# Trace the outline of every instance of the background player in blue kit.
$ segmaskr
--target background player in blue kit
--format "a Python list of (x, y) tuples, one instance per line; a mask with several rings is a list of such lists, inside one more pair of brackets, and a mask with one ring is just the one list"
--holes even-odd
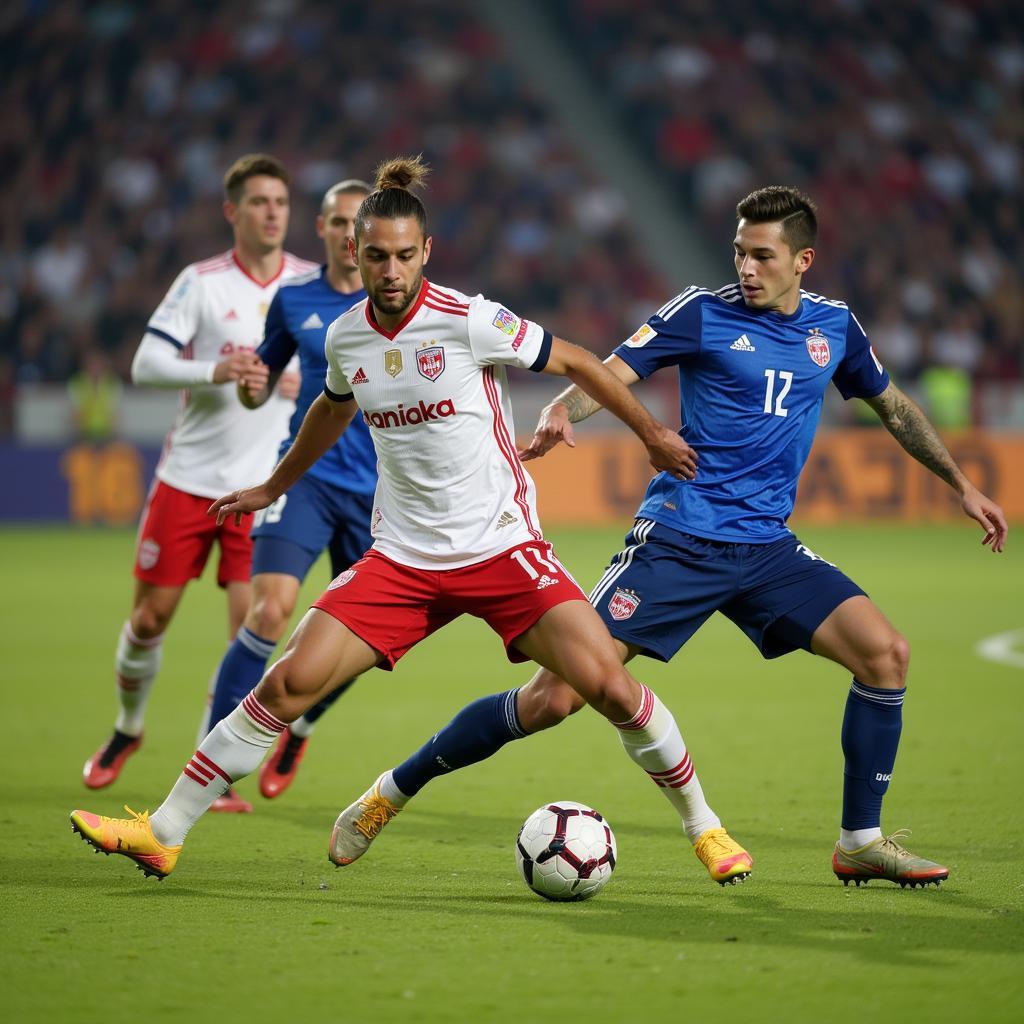
[[(323, 550), (329, 550), (334, 577), (360, 558), (371, 545), (370, 522), (376, 479), (376, 457), (367, 427), (357, 418), (339, 441), (308, 472), (298, 484), (256, 518), (253, 530), (252, 601), (245, 620), (217, 670), (206, 733), (231, 712), (261, 678), (268, 661), (290, 620), (302, 581)], [(326, 370), (325, 337), (329, 325), (366, 295), (348, 245), (359, 205), (372, 188), (366, 183), (352, 178), (332, 186), (324, 196), (316, 230), (323, 240), (328, 261), (315, 272), (295, 280), (277, 293), (268, 311), (263, 342), (256, 353), (270, 369), (269, 385), (251, 393), (241, 380), (238, 390), (244, 404), (254, 408), (266, 401), (274, 382), (297, 351), (300, 359), (302, 383), (288, 437), (281, 446), (282, 457), (290, 446), (312, 401), (321, 393)], [(268, 799), (280, 795), (293, 779), (315, 722), (347, 687), (348, 682), (286, 729), (260, 773), (260, 791)], [(251, 804), (229, 789), (211, 808), (220, 811), (251, 811)]]
[[(689, 287), (665, 305), (606, 361), (620, 380), (630, 385), (663, 367), (679, 367), (682, 433), (699, 456), (697, 479), (679, 482), (661, 473), (652, 480), (624, 549), (615, 556), (589, 597), (612, 633), (624, 662), (641, 653), (667, 662), (716, 610), (733, 620), (769, 659), (800, 648), (836, 661), (853, 673), (841, 734), (845, 761), (841, 830), (831, 867), (844, 884), (880, 877), (905, 885), (939, 884), (949, 870), (909, 852), (880, 828), (881, 807), (893, 770), (900, 735), (909, 645), (859, 587), (834, 566), (807, 549), (786, 527), (830, 380), (845, 397), (865, 399), (904, 449), (958, 492), (964, 512), (986, 530), (982, 543), (1002, 552), (1008, 531), (1002, 510), (967, 480), (920, 409), (891, 382), (847, 305), (803, 290), (800, 281), (813, 262), (817, 228), (815, 204), (795, 189), (776, 186), (756, 190), (738, 204), (734, 245), (738, 282), (715, 292)], [(563, 681), (544, 669), (516, 693), (517, 731), (500, 712), (508, 694), (486, 697), (466, 707), (417, 752), (387, 775), (387, 791), (412, 797), (432, 778), (488, 757), (509, 740), (555, 725), (584, 704)], [(406, 801), (381, 799), (379, 782), (340, 814), (332, 840), (331, 859), (346, 864), (360, 856)], [(560, 441), (575, 445), (571, 425), (596, 412), (600, 406), (573, 386), (548, 405), (523, 460), (539, 457)], [(706, 824), (709, 812), (688, 759), (674, 773), (654, 779), (676, 807), (692, 842)], [(735, 848), (731, 862), (739, 874), (745, 852)]]

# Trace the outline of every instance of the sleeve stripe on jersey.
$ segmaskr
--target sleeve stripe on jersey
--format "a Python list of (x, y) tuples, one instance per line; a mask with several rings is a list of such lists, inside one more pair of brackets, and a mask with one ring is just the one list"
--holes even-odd
[(186, 346), (168, 333), (152, 326), (148, 325), (145, 333), (154, 335), (168, 342), (181, 352)]
[(534, 372), (539, 372), (543, 371), (549, 361), (552, 345), (552, 336), (549, 331), (544, 330), (544, 334), (537, 357), (534, 362), (528, 369)]
[(433, 310), (446, 313), (457, 316), (468, 317), (468, 308), (457, 308), (437, 303), (432, 300), (432, 296), (428, 294), (423, 303), (424, 305)]
[(486, 366), (483, 373), (483, 378), (485, 394), (492, 413), (492, 430), (499, 449), (511, 468), (516, 484), (514, 500), (522, 512), (525, 524), (534, 539), (539, 541), (544, 538), (531, 518), (529, 502), (527, 501), (528, 485), (527, 478), (503, 417), (500, 400), (494, 381), (494, 366)]
[(457, 299), (453, 296), (439, 289), (431, 283), (428, 283), (428, 291), (429, 297), (439, 301), (443, 301), (456, 306), (468, 309), (468, 304)]
[(325, 395), (332, 401), (337, 402), (344, 402), (352, 400), (355, 397), (353, 392), (343, 394), (339, 394), (332, 391), (325, 385), (323, 390)]
[(694, 286), (691, 286), (674, 299), (661, 308), (656, 315), (660, 316), (663, 320), (667, 321), (692, 300), (702, 295), (708, 295), (712, 294), (705, 289)]

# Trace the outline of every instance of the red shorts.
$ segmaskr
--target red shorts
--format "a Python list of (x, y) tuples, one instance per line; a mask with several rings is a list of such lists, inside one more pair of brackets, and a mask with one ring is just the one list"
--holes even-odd
[(201, 575), (215, 540), (220, 544), (220, 554), (217, 578), (221, 587), (231, 582), (248, 582), (251, 574), (252, 544), (249, 534), (253, 517), (243, 517), (242, 526), (236, 526), (232, 516), (218, 527), (215, 518), (205, 514), (213, 500), (181, 491), (157, 480), (147, 500), (139, 530), (134, 576), (137, 580), (157, 586), (182, 586)]
[(335, 617), (384, 657), (380, 667), (388, 670), (416, 644), (465, 612), (485, 620), (503, 641), (510, 662), (529, 660), (512, 646), (515, 640), (537, 623), (548, 610), (567, 601), (588, 599), (559, 561), (546, 541), (528, 541), (482, 562), (452, 570), (426, 570), (401, 565), (372, 549), (357, 563), (337, 577), (313, 606)]

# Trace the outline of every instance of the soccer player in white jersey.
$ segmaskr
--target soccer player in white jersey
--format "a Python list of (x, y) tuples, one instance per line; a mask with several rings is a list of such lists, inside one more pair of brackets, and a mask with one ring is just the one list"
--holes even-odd
[(255, 412), (243, 408), (235, 389), (239, 380), (257, 388), (268, 379), (268, 370), (253, 353), (261, 340), (267, 309), (281, 281), (317, 268), (283, 250), (289, 217), (288, 173), (278, 160), (262, 153), (239, 157), (225, 174), (223, 212), (234, 233), (233, 249), (184, 268), (150, 320), (131, 367), (134, 384), (182, 389), (181, 411), (167, 438), (139, 528), (134, 573), (136, 581), (131, 614), (120, 633), (115, 656), (118, 708), (113, 734), (84, 765), (83, 776), (87, 788), (105, 788), (117, 778), (127, 758), (140, 747), (147, 700), (160, 666), (162, 640), (188, 582), (201, 574), (215, 542), (221, 546), (217, 580), (227, 593), (229, 636), (236, 634), (249, 604), (251, 552), (248, 523), (216, 525), (205, 513), (211, 499), (228, 490), (263, 479), (272, 466), (293, 409), (298, 376), (292, 375), (269, 401)]
[[(680, 479), (695, 477), (694, 453), (677, 434), (653, 419), (596, 357), (483, 298), (436, 286), (422, 277), (431, 248), (423, 205), (407, 188), (421, 182), (427, 170), (418, 160), (398, 159), (379, 167), (375, 191), (359, 207), (353, 245), (368, 298), (335, 321), (327, 335), (328, 370), (324, 393), (312, 404), (296, 441), (264, 484), (221, 497), (210, 509), (221, 521), (266, 507), (304, 474), (361, 410), (378, 451), (379, 479), (371, 527), (375, 543), (362, 560), (336, 578), (297, 627), (284, 654), (249, 695), (203, 741), (158, 811), (119, 820), (76, 809), (71, 816), (73, 828), (99, 850), (129, 856), (147, 874), (165, 877), (174, 867), (186, 834), (221, 791), (257, 768), (267, 750), (287, 725), (344, 681), (374, 666), (389, 670), (413, 645), (465, 612), (484, 619), (501, 636), (511, 661), (531, 659), (558, 672), (616, 727), (629, 756), (648, 772), (669, 773), (688, 755), (669, 709), (623, 668), (607, 630), (539, 531), (532, 483), (516, 455), (505, 364), (567, 376), (630, 426), (645, 444), (652, 463)], [(399, 798), (382, 775), (378, 788), (380, 814), (395, 813)]]

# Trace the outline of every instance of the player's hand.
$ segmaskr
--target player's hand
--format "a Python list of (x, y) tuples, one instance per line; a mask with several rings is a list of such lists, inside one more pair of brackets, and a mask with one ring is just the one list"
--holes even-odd
[(216, 500), (207, 510), (207, 515), (216, 516), (217, 525), (221, 525), (229, 515), (234, 515), (235, 525), (240, 525), (242, 516), (269, 507), (278, 496), (264, 484), (243, 490), (235, 491)]
[(553, 402), (542, 411), (533, 437), (529, 445), (519, 451), (518, 455), (523, 462), (542, 457), (560, 442), (564, 442), (570, 448), (575, 447), (574, 432), (568, 416), (568, 411), (562, 402)]
[(269, 369), (252, 350), (236, 350), (215, 366), (212, 383), (219, 384), (236, 381), (251, 394), (256, 394), (266, 386), (269, 376)]
[(1000, 506), (972, 486), (968, 486), (961, 499), (961, 505), (965, 514), (979, 523), (986, 532), (981, 545), (991, 545), (992, 552), (1000, 552), (1004, 550), (1008, 532), (1008, 526), (1003, 511)]
[(301, 376), (298, 372), (292, 371), (283, 371), (280, 376), (277, 385), (277, 392), (279, 396), (285, 399), (292, 400), (296, 399), (299, 394), (301, 383)]
[(656, 470), (665, 472), (677, 479), (690, 480), (696, 478), (698, 455), (677, 433), (660, 424), (658, 432), (653, 440), (646, 443), (651, 464)]

